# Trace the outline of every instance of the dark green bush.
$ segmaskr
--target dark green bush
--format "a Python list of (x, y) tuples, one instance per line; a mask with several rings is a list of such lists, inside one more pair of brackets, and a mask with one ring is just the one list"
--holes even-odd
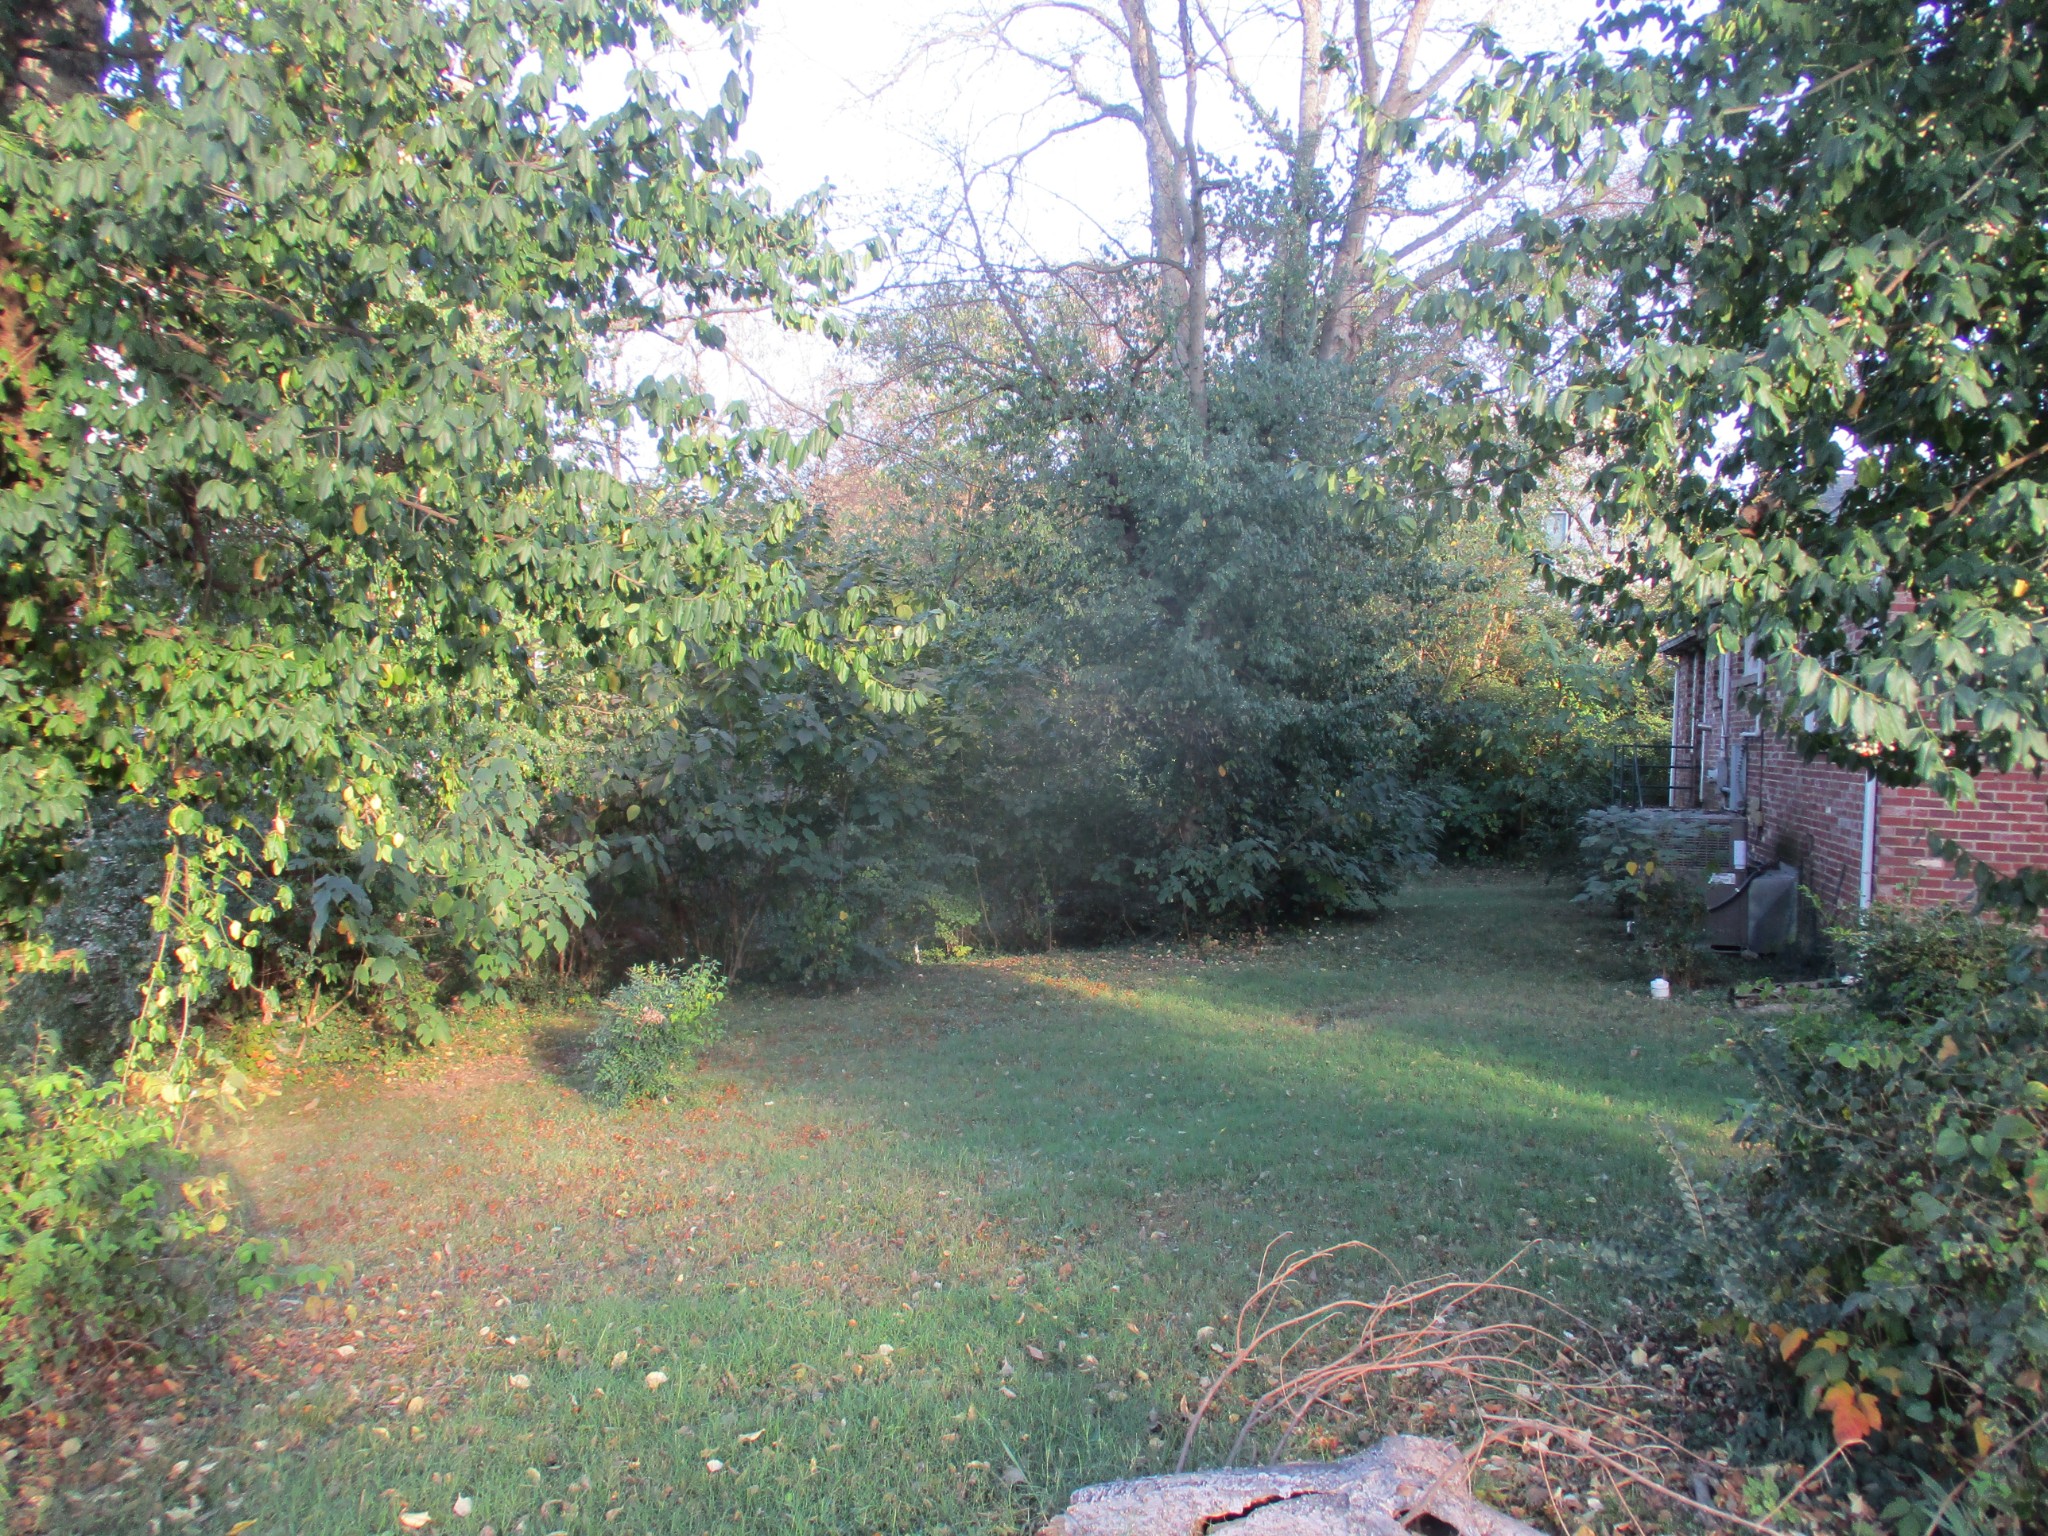
[(687, 968), (654, 964), (635, 966), (602, 1003), (603, 1019), (593, 1037), (594, 1079), (599, 1096), (616, 1104), (671, 1093), (694, 1066), (698, 1052), (723, 1032), (714, 1012), (726, 989), (716, 962), (700, 961)]
[[(2048, 1443), (2039, 1438), (2048, 1356), (2048, 953), (1952, 912), (1880, 915), (1863, 944), (1867, 969), (1852, 1008), (1745, 1027), (1733, 1042), (1758, 1088), (1738, 1134), (1762, 1159), (1738, 1186), (1688, 1193), (1718, 1298), (1747, 1329), (1764, 1371), (1840, 1443), (1864, 1444), (1853, 1464), (1901, 1532), (1923, 1531), (1942, 1489), (1967, 1482), (1957, 1505), (1987, 1531), (2038, 1529), (2048, 1514)], [(2009, 951), (1998, 964), (1987, 963), (1994, 941)]]
[(1873, 1017), (1929, 1024), (1962, 1003), (2003, 989), (2012, 943), (2011, 931), (1954, 905), (1924, 911), (1879, 904), (1864, 914), (1860, 928), (1834, 934), (1838, 947), (1855, 956), (1860, 998)]

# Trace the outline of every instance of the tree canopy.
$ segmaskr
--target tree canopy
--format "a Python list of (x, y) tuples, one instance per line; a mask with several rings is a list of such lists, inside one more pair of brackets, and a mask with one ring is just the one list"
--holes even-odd
[(1486, 175), (1534, 162), (1584, 182), (1598, 212), (1518, 215), (1512, 239), (1468, 252), (1468, 284), (1440, 301), (1485, 347), (1434, 391), (1440, 433), (1411, 461), (1463, 508), (1475, 494), (1512, 510), (1559, 467), (1582, 466), (1593, 511), (1619, 548), (1610, 569), (1564, 582), (1615, 631), (1641, 638), (1699, 628), (1717, 650), (1751, 649), (1766, 667), (1758, 698), (1798, 740), (1838, 762), (1964, 794), (1972, 774), (2048, 763), (2048, 397), (2048, 270), (2040, 212), (2048, 192), (2042, 19), (2031, 7), (1732, 0), (1716, 7), (1607, 5), (1567, 56), (1503, 59), (1466, 94), (1464, 135), (1440, 152)]
[[(248, 952), (295, 901), (315, 938), (338, 922), (386, 935), (363, 962), (387, 975), (407, 951), (388, 914), (409, 905), (486, 959), (482, 980), (561, 941), (586, 914), (587, 845), (536, 861), (521, 843), (538, 813), (513, 735), (544, 707), (547, 680), (574, 674), (661, 701), (688, 690), (694, 670), (761, 658), (829, 671), (884, 708), (909, 702), (884, 671), (924, 637), (923, 619), (884, 611), (858, 581), (816, 591), (787, 545), (803, 511), (786, 478), (823, 440), (759, 427), (673, 376), (648, 376), (622, 395), (598, 388), (592, 354), (638, 333), (687, 333), (715, 346), (722, 313), (763, 311), (786, 325), (815, 324), (851, 270), (819, 234), (814, 203), (772, 208), (734, 140), (746, 103), (736, 6), (707, 2), (697, 19), (736, 50), (724, 83), (693, 108), (672, 81), (632, 68), (617, 109), (595, 116), (577, 104), (582, 70), (608, 51), (659, 48), (677, 24), (667, 8), (640, 0), (488, 0), (452, 9), (391, 0), (271, 7), (146, 2), (16, 12), (7, 57), (0, 158), (0, 861), (9, 929), (24, 932), (60, 850), (107, 796), (141, 797), (167, 817), (171, 862), (156, 906), (171, 946), (153, 997), (249, 976)], [(660, 464), (660, 488), (620, 472), (619, 444)]]

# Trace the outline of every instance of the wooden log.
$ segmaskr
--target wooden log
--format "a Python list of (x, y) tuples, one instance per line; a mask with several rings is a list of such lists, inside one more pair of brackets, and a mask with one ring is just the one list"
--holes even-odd
[(1543, 1536), (1535, 1528), (1479, 1502), (1471, 1494), (1464, 1458), (1450, 1442), (1409, 1436), (1390, 1436), (1351, 1458), (1327, 1463), (1288, 1463), (1256, 1468), (1228, 1468), (1115, 1482), (1076, 1489), (1067, 1509), (1044, 1527), (1040, 1536)]

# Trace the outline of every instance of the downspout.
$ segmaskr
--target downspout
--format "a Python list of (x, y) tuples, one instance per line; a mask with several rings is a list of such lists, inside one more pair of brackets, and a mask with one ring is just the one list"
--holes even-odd
[(1734, 769), (1733, 764), (1732, 715), (1732, 653), (1723, 650), (1720, 659), (1720, 711), (1721, 715), (1719, 765), (1718, 771), (1720, 798), (1723, 811), (1727, 811), (1733, 790)]
[(1866, 910), (1873, 904), (1876, 869), (1877, 797), (1877, 782), (1873, 774), (1866, 773), (1864, 786), (1861, 843), (1861, 865), (1859, 887), (1859, 910)]
[(1670, 748), (1667, 766), (1667, 806), (1675, 810), (1679, 808), (1679, 747), (1681, 734), (1682, 700), (1686, 669), (1683, 665), (1674, 668), (1674, 679), (1670, 734)]

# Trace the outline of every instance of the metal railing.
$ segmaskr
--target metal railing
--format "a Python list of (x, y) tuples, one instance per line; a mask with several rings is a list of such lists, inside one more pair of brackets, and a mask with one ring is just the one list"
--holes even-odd
[(1689, 744), (1660, 741), (1624, 744), (1617, 749), (1611, 772), (1610, 803), (1640, 809), (1654, 808), (1693, 809), (1699, 805), (1699, 771), (1698, 748)]

